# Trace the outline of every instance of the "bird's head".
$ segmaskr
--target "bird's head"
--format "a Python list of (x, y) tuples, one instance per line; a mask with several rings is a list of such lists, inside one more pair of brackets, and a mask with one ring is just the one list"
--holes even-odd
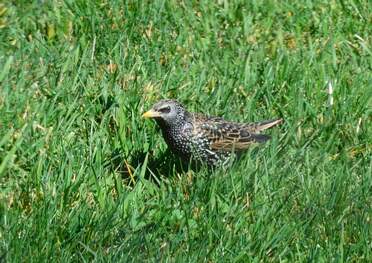
[(174, 100), (162, 100), (153, 105), (151, 109), (143, 114), (142, 117), (147, 118), (154, 118), (160, 125), (171, 126), (180, 124), (181, 122), (185, 120), (187, 113), (185, 109), (181, 104)]

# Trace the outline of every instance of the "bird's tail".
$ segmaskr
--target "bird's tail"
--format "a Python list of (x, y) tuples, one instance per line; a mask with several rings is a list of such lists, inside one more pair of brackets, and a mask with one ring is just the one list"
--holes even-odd
[(263, 134), (252, 134), (252, 138), (255, 142), (262, 143), (263, 143), (269, 140), (270, 138), (271, 140), (271, 136)]
[(253, 123), (254, 124), (251, 127), (253, 131), (258, 133), (262, 131), (277, 125), (281, 123), (282, 123), (283, 119), (273, 119), (275, 120), (270, 120), (264, 121)]

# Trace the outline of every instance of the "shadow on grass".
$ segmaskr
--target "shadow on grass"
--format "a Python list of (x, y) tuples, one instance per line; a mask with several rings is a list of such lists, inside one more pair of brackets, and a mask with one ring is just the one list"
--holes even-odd
[(153, 156), (151, 152), (148, 153), (140, 151), (136, 151), (127, 156), (118, 149), (114, 150), (109, 159), (105, 161), (105, 167), (109, 167), (113, 171), (119, 172), (124, 177), (122, 178), (130, 180), (131, 175), (137, 167), (141, 167), (145, 161), (147, 153), (149, 155), (148, 157), (147, 168), (152, 172), (145, 172), (145, 179), (158, 181), (160, 179), (165, 177), (166, 178), (179, 174), (186, 173), (189, 169), (196, 171), (200, 169), (200, 165), (193, 163), (190, 164), (182, 161), (181, 159), (173, 155), (169, 149), (157, 156)]
[(193, 161), (190, 163), (182, 161), (181, 159), (177, 157), (168, 149), (155, 157), (150, 150), (150, 152), (136, 151), (126, 156), (120, 149), (117, 149), (112, 152), (111, 156), (106, 159), (104, 163), (104, 166), (112, 171), (118, 172), (124, 180), (127, 180), (130, 184), (135, 169), (141, 169), (141, 167), (144, 163), (148, 153), (148, 159), (146, 169), (150, 171), (145, 173), (145, 179), (152, 181), (157, 182), (163, 178), (169, 178), (178, 174), (184, 174), (191, 170), (197, 172), (206, 167), (209, 171), (224, 170), (228, 170), (239, 165), (242, 158), (248, 154), (253, 159), (257, 158), (259, 151), (259, 147), (256, 147), (249, 152), (245, 152), (235, 155), (231, 162), (222, 167), (207, 167), (199, 162)]

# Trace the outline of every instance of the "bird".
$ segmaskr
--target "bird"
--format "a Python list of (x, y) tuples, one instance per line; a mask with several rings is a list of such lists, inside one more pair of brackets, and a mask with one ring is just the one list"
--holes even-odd
[(281, 119), (276, 119), (250, 123), (242, 123), (225, 120), (221, 117), (210, 116), (200, 113), (189, 112), (183, 105), (176, 100), (170, 99), (163, 99), (153, 105), (150, 110), (143, 113), (142, 118), (153, 118), (160, 128), (164, 139), (173, 154), (179, 157), (184, 161), (189, 162), (192, 160), (199, 161), (210, 166), (218, 166), (227, 164), (233, 155), (240, 153), (247, 149), (254, 143), (263, 143), (270, 139), (270, 135), (260, 134), (260, 132), (277, 125), (284, 121)]

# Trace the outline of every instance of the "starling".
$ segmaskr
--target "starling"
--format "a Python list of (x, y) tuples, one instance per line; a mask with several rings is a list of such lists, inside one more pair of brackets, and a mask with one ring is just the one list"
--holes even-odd
[(181, 104), (174, 100), (162, 100), (157, 103), (148, 111), (144, 113), (142, 117), (147, 118), (154, 118), (157, 123), (160, 127), (164, 138), (171, 151), (185, 161), (198, 160), (210, 166), (223, 165), (228, 161), (232, 153), (238, 153), (244, 151), (253, 143), (259, 143), (267, 141), (271, 136), (260, 134), (261, 131), (272, 127), (282, 122), (282, 119), (278, 119), (251, 123), (239, 123), (227, 121), (220, 117), (213, 117), (207, 116), (197, 113), (188, 112)]

